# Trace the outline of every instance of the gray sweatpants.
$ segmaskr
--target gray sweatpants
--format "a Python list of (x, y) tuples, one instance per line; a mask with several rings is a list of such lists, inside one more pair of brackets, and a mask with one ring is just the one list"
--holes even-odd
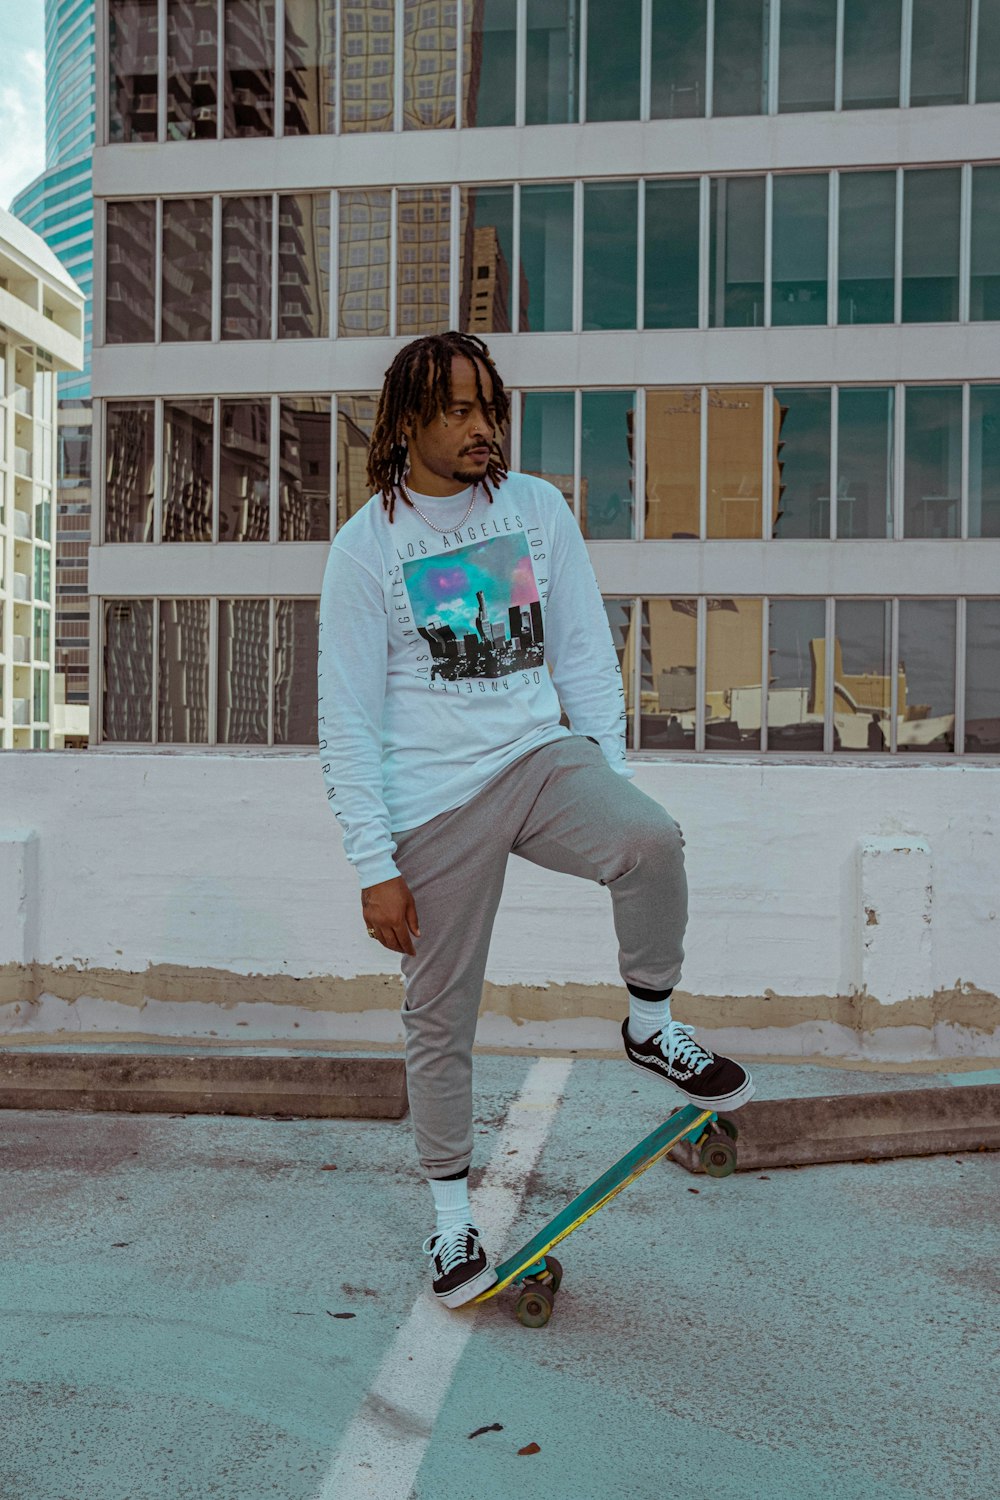
[(396, 834), (395, 862), (414, 895), (421, 935), (412, 939), (416, 956), (403, 955), (406, 1080), (419, 1161), (426, 1176), (438, 1178), (461, 1172), (472, 1160), (472, 1052), (493, 925), (510, 852), (541, 866), (596, 881), (610, 890), (622, 981), (650, 989), (668, 989), (680, 980), (687, 912), (687, 889), (680, 827), (658, 803), (611, 769), (595, 740), (576, 734), (529, 751), (486, 784), (472, 800), (413, 829)]

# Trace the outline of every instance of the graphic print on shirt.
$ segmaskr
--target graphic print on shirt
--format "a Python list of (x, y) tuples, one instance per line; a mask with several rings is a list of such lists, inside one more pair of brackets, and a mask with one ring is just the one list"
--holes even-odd
[(545, 661), (542, 608), (527, 539), (523, 532), (486, 539), (452, 554), (403, 563), (403, 574), (416, 629), (428, 646), (431, 654), (430, 678), (454, 681), (471, 678), (500, 678), (517, 671), (539, 668)]

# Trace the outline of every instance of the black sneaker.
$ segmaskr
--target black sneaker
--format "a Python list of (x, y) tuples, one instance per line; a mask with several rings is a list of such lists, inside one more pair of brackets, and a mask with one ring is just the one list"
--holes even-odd
[(672, 1020), (644, 1042), (636, 1042), (629, 1034), (627, 1017), (622, 1026), (626, 1055), (632, 1064), (670, 1083), (682, 1093), (690, 1103), (712, 1110), (724, 1108), (728, 1112), (748, 1102), (754, 1096), (755, 1088), (750, 1074), (740, 1063), (723, 1056), (717, 1056), (693, 1039), (693, 1028)]
[(497, 1276), (492, 1263), (480, 1243), (478, 1228), (467, 1222), (429, 1236), (422, 1248), (424, 1253), (431, 1256), (434, 1276), (432, 1287), (435, 1297), (447, 1307), (454, 1308), (466, 1303), (496, 1282)]

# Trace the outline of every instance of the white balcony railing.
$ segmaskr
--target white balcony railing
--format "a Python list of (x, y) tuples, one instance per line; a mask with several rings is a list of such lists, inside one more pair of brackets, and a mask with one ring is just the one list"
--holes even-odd
[(14, 570), (13, 577), (12, 597), (16, 601), (30, 601), (31, 596), (30, 587), (30, 580), (27, 574)]

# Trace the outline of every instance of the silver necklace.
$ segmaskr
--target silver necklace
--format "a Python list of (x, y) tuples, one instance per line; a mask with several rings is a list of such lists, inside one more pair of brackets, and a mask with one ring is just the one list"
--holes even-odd
[(400, 480), (400, 489), (413, 508), (422, 519), (435, 530), (442, 533), (454, 531), (464, 525), (470, 514), (475, 502), (478, 486), (478, 481), (473, 483), (472, 495), (468, 509), (465, 515), (458, 524), (445, 527), (438, 526), (422, 513), (416, 505), (404, 483)]

